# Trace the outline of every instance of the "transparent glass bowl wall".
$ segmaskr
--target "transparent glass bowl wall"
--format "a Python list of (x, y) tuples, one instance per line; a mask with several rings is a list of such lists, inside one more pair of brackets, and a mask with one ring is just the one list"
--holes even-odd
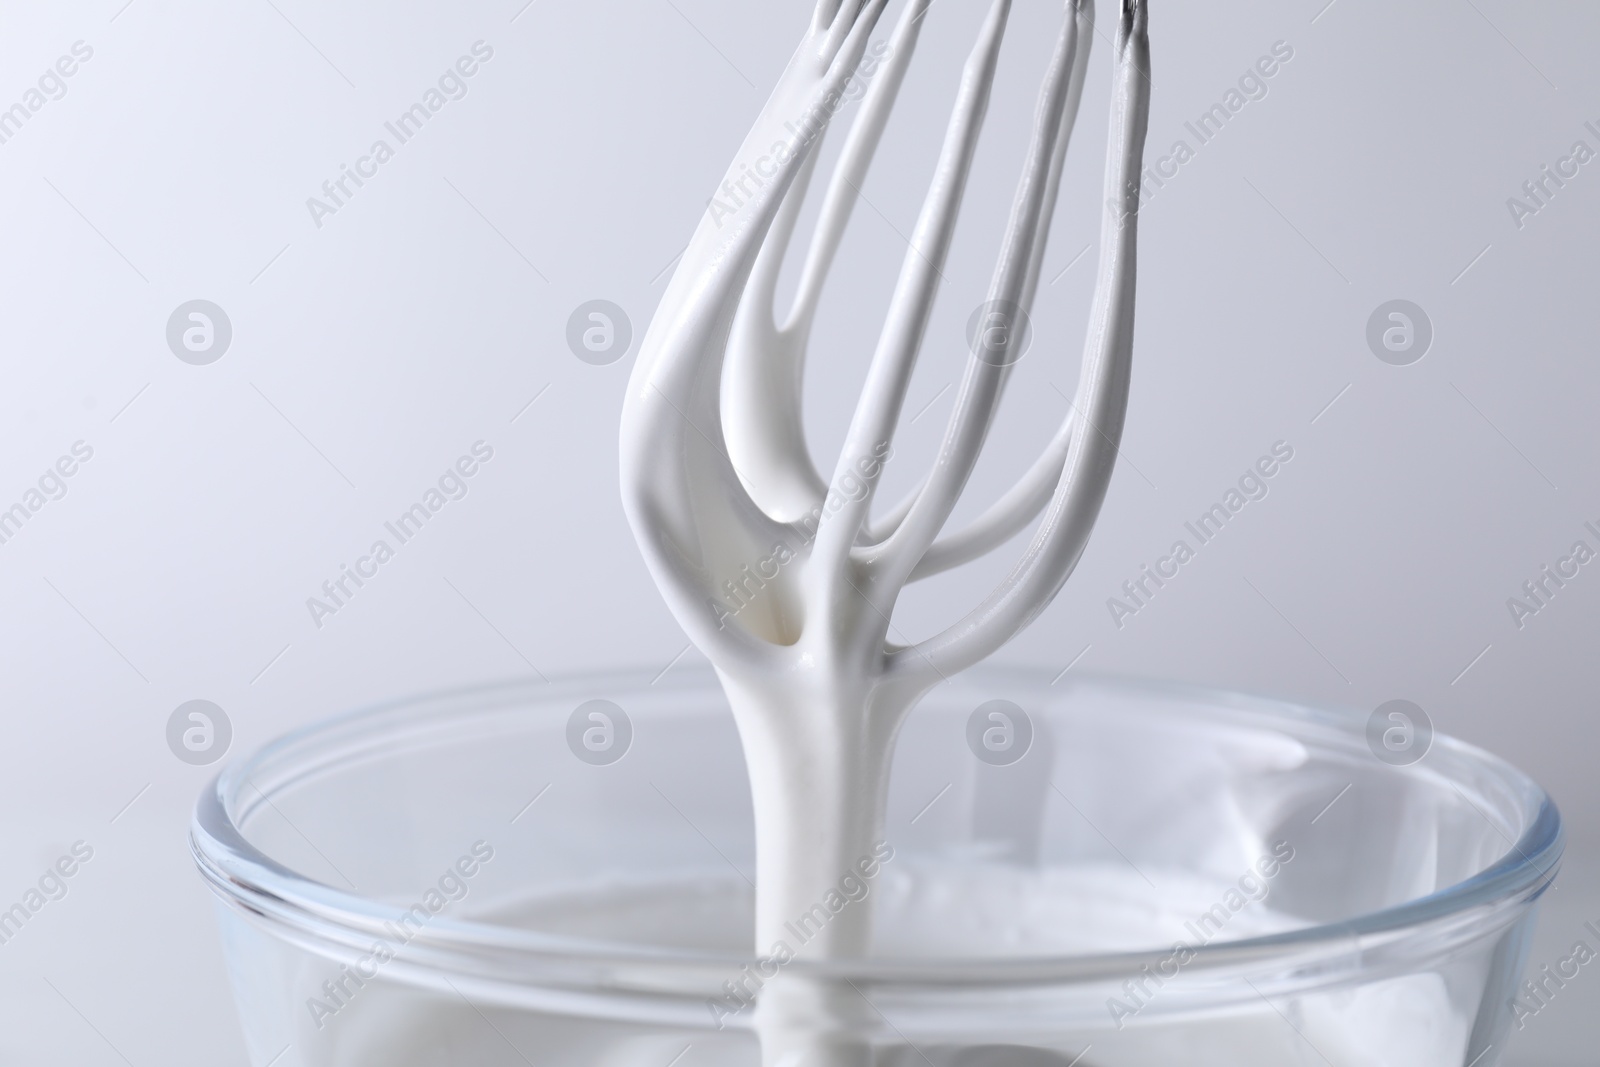
[[(1552, 878), (1561, 851), (1560, 819), (1546, 795), (1521, 773), (1485, 753), (1441, 736), (1415, 766), (1390, 767), (1368, 751), (1365, 718), (1235, 695), (1112, 681), (1051, 682), (1047, 674), (993, 667), (968, 673), (930, 694), (907, 722), (896, 754), (885, 835), (895, 854), (865, 886), (880, 912), (879, 955), (847, 964), (788, 963), (779, 977), (861, 1003), (832, 1019), (816, 1065), (1114, 1067), (1301, 1064), (1487, 1067), (1500, 1058), (1537, 899)], [(457, 691), (361, 712), (292, 735), (224, 771), (197, 804), (192, 848), (216, 896), (230, 971), (254, 1067), (442, 1064), (667, 1067), (744, 1067), (763, 1063), (759, 1011), (733, 1011), (726, 984), (749, 972), (754, 847), (746, 773), (732, 719), (710, 672), (677, 671), (658, 680), (618, 675)], [(1007, 766), (981, 760), (974, 710), (998, 698), (1022, 708), (1033, 736), (1023, 757)], [(599, 697), (625, 710), (610, 739), (627, 752), (609, 765), (585, 750), (575, 708)]]

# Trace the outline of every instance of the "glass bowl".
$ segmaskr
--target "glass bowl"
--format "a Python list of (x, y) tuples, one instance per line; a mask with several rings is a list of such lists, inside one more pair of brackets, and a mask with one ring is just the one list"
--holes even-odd
[[(1503, 1050), (1538, 899), (1554, 878), (1563, 842), (1558, 810), (1534, 781), (1492, 755), (1443, 736), (1398, 757), (1364, 715), (1191, 688), (987, 666), (941, 684), (908, 718), (896, 751), (882, 848), (794, 929), (797, 940), (844, 907), (875, 907), (875, 948), (869, 959), (788, 962), (752, 945), (754, 848), (748, 781), (732, 717), (710, 670), (500, 684), (430, 695), (354, 713), (299, 731), (226, 768), (198, 800), (192, 830), (193, 855), (215, 894), (233, 988), (254, 1067), (447, 1064), (600, 1067), (1209, 1067), (1300, 1064), (1339, 1067), (1491, 1067)], [(788, 1011), (780, 1033), (761, 1006), (781, 989), (816, 1006), (808, 1021)]]

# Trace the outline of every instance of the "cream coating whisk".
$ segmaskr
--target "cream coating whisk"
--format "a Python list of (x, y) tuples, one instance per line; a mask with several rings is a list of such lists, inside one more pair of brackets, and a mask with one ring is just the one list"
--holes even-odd
[[(698, 226), (642, 343), (623, 408), (620, 480), (626, 511), (652, 574), (684, 630), (713, 663), (732, 704), (751, 773), (757, 835), (757, 951), (783, 939), (784, 924), (811, 908), (880, 843), (888, 766), (897, 729), (917, 699), (940, 680), (983, 659), (1028, 625), (1058, 593), (1083, 551), (1111, 478), (1128, 398), (1133, 338), (1137, 209), (1149, 96), (1147, 10), (1145, 0), (1121, 0), (1115, 31), (1110, 133), (1098, 272), (1081, 373), (1070, 414), (1031, 469), (970, 526), (941, 536), (998, 412), (1019, 326), (1031, 306), (1096, 27), (1089, 0), (1070, 0), (1036, 106), (1032, 136), (978, 334), (935, 461), (917, 490), (875, 520), (869, 514), (930, 316), (980, 135), (1011, 4), (993, 0), (965, 68), (948, 128), (840, 456), (828, 480), (813, 466), (801, 427), (801, 379), (808, 334), (856, 197), (907, 72), (930, 1), (911, 0), (891, 35), (892, 46), (866, 92), (827, 188), (792, 310), (779, 320), (776, 284), (816, 162), (818, 136), (862, 58), (887, 0), (820, 0), (804, 38), (731, 165), (712, 208)], [(1037, 519), (1031, 540), (1002, 583), (955, 624), (925, 641), (902, 645), (888, 639), (895, 601), (906, 584), (988, 554)], [(804, 951), (819, 957), (852, 957), (867, 951), (871, 908), (846, 908)]]

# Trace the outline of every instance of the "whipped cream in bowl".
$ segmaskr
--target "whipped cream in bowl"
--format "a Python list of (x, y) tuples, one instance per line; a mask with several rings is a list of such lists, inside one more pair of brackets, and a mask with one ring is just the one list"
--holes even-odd
[[(1050, 673), (986, 666), (934, 689), (906, 720), (889, 775), (884, 836), (779, 928), (786, 945), (753, 943), (755, 831), (749, 774), (726, 698), (709, 670), (507, 684), (386, 705), (299, 732), (228, 768), (197, 805), (192, 844), (216, 896), (242, 1022), (257, 1067), (291, 1046), (306, 1065), (474, 1063), (667, 1064), (745, 1065), (790, 1064), (1085, 1064), (1462, 1064), (1502, 1049), (1535, 902), (1554, 876), (1561, 849), (1560, 817), (1539, 787), (1498, 759), (1442, 736), (1418, 764), (1397, 768), (1373, 758), (1363, 716), (1229, 694), (1114, 680), (1050, 680)], [(868, 952), (852, 960), (807, 959), (806, 947), (869, 902), (876, 916)], [(582, 707), (620, 710), (611, 738), (628, 737), (622, 756), (600, 763), (568, 727)], [(1027, 750), (997, 757), (970, 728), (1003, 706)], [(786, 1026), (774, 1032), (762, 998), (784, 998)]]

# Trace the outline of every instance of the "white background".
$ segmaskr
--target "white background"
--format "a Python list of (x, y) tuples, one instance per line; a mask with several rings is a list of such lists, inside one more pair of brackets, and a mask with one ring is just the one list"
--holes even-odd
[[(100, 0), (76, 5), (0, 5), (0, 107), (10, 106), (80, 39), (94, 54), (0, 151), (0, 507), (10, 506), (79, 439), (95, 455), (0, 551), (0, 668), (6, 723), (0, 750), (0, 905), (10, 905), (73, 840), (90, 841), (96, 857), (0, 954), (0, 1063), (243, 1065), (208, 898), (186, 853), (187, 813), (215, 769), (182, 765), (165, 744), (166, 718), (183, 700), (213, 699), (232, 717), (235, 755), (324, 714), (417, 690), (508, 675), (670, 664), (686, 644), (643, 570), (617, 504), (615, 436), (630, 357), (600, 368), (576, 360), (564, 341), (568, 314), (590, 298), (615, 300), (641, 334), (701, 210), (799, 36), (810, 5), (719, 0), (475, 0), (451, 5)], [(1137, 364), (1122, 461), (1090, 549), (1061, 597), (1003, 656), (1048, 665), (1192, 680), (1368, 710), (1396, 696), (1419, 702), (1439, 728), (1501, 753), (1534, 774), (1562, 804), (1571, 836), (1568, 866), (1545, 911), (1532, 963), (1554, 963), (1600, 914), (1600, 790), (1595, 703), (1600, 565), (1589, 566), (1519, 630), (1505, 602), (1600, 519), (1594, 293), (1600, 162), (1589, 164), (1519, 229), (1505, 201), (1582, 139), (1600, 150), (1599, 10), (1496, 0), (1237, 0), (1165, 3), (1154, 8), (1152, 160), (1280, 40), (1294, 56), (1142, 212)], [(909, 233), (981, 4), (940, 0), (824, 304), (806, 396), (814, 449), (830, 467)], [(885, 484), (888, 497), (914, 481), (947, 416), (967, 316), (983, 297), (1060, 4), (1021, 0), (934, 327)], [(1067, 407), (1092, 279), (1104, 137), (1108, 48), (1100, 40), (1046, 264), (1033, 350), (1020, 366), (964, 513), (982, 505), (1025, 466)], [(478, 439), (495, 449), (464, 500), (452, 503), (336, 616), (315, 627), (305, 603)], [(1105, 603), (1279, 439), (1296, 457), (1196, 560), (1119, 630)], [(305, 201), (357, 156), (479, 39), (494, 58), (336, 214), (315, 225)], [(1519, 1035), (1511, 1064), (1592, 1064), (1600, 975), (1587, 970)], [(1405, 368), (1379, 362), (1364, 340), (1368, 315), (1393, 297), (1421, 304), (1437, 332), (1426, 358)], [(1005, 565), (1005, 555), (906, 595), (896, 624), (919, 637), (972, 603)], [(168, 315), (196, 297), (226, 309), (234, 341), (214, 365), (188, 366), (166, 346)]]

